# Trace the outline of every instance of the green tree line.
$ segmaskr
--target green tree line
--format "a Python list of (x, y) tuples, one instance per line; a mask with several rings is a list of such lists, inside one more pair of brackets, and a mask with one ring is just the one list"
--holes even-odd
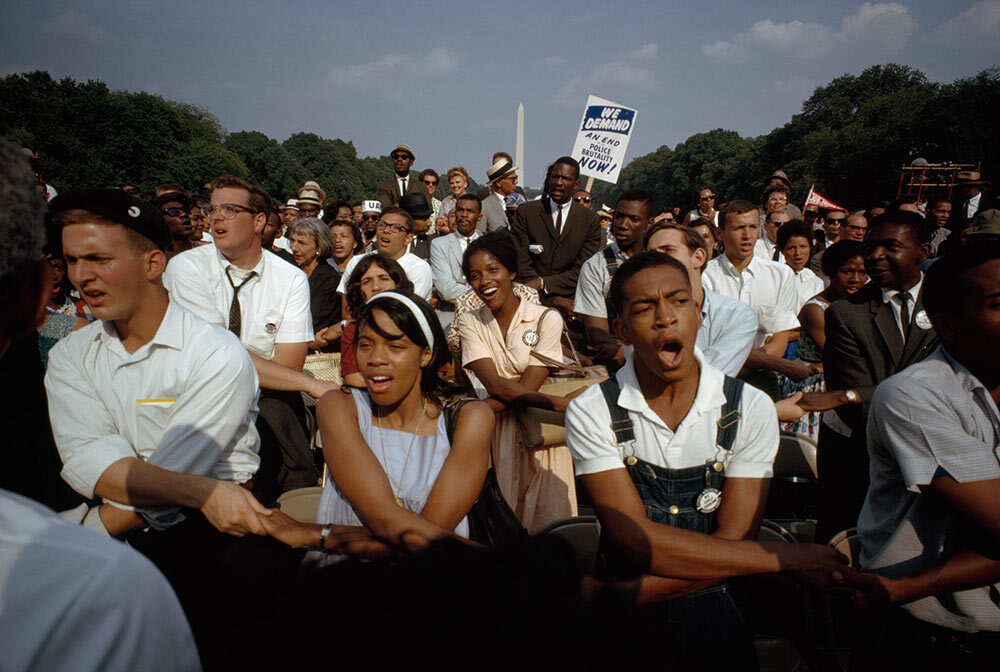
[[(920, 156), (931, 162), (982, 163), (987, 179), (1000, 158), (996, 119), (1000, 108), (1000, 67), (946, 84), (933, 83), (919, 70), (896, 64), (872, 66), (858, 75), (844, 75), (815, 90), (789, 122), (760, 137), (745, 137), (723, 128), (695, 134), (673, 147), (664, 146), (627, 164), (615, 185), (598, 181), (593, 189), (596, 202), (613, 203), (618, 193), (638, 187), (651, 191), (661, 205), (693, 206), (693, 193), (701, 184), (710, 184), (724, 200), (740, 197), (757, 199), (766, 176), (780, 167), (793, 179), (793, 202), (802, 203), (811, 184), (822, 194), (853, 209), (895, 197), (901, 166)], [(218, 174), (229, 173), (253, 179), (278, 199), (294, 197), (305, 179), (315, 179), (331, 195), (351, 201), (374, 195), (377, 183), (393, 170), (388, 156), (359, 157), (352, 142), (300, 131), (281, 143), (258, 131), (227, 132), (209, 111), (142, 92), (111, 91), (102, 81), (55, 80), (45, 71), (0, 77), (0, 134), (35, 151), (41, 158), (44, 178), (58, 189), (133, 184), (148, 192), (158, 183), (177, 182), (192, 190)], [(448, 193), (444, 178), (437, 195)]]
[(703, 183), (714, 187), (721, 201), (737, 198), (759, 199), (765, 178), (778, 168), (785, 171), (793, 181), (792, 202), (802, 205), (812, 184), (823, 195), (848, 208), (861, 208), (896, 197), (901, 167), (920, 157), (931, 163), (981, 163), (986, 180), (1000, 163), (1000, 137), (996, 120), (1000, 111), (1000, 68), (994, 67), (948, 84), (931, 83), (923, 72), (906, 66), (889, 64), (870, 67), (858, 75), (844, 75), (816, 89), (789, 122), (760, 137), (741, 137), (738, 133), (721, 129), (695, 134), (672, 149), (664, 145), (652, 153), (635, 158), (623, 169), (616, 185), (596, 181), (593, 193), (596, 201), (611, 204), (626, 189), (640, 188), (653, 192), (658, 204), (691, 208), (696, 204), (694, 193)]

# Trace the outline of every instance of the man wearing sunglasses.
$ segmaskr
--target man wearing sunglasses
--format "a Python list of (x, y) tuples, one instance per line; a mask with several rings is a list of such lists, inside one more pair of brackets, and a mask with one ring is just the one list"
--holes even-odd
[[(415, 293), (429, 300), (432, 292), (433, 276), (431, 268), (427, 261), (407, 250), (414, 237), (414, 221), (406, 210), (396, 207), (390, 207), (382, 213), (376, 229), (377, 253), (398, 262), (413, 285)], [(344, 296), (351, 275), (360, 259), (368, 255), (355, 255), (344, 269), (338, 291)]]
[(416, 178), (409, 173), (415, 159), (415, 155), (411, 147), (405, 144), (398, 144), (390, 154), (393, 165), (394, 175), (384, 180), (377, 185), (376, 198), (381, 202), (383, 209), (392, 206), (397, 206), (402, 194), (426, 192), (426, 187)]
[(375, 239), (377, 229), (377, 225), (381, 218), (382, 206), (380, 202), (376, 200), (364, 200), (361, 205), (361, 209), (359, 225), (363, 236), (363, 252), (367, 253), (375, 251), (377, 247), (377, 242)]
[(191, 205), (191, 200), (184, 192), (169, 192), (161, 195), (154, 200), (154, 206), (159, 209), (170, 230), (172, 239), (170, 249), (166, 250), (168, 260), (177, 254), (193, 247), (191, 240), (192, 228), (189, 212)]
[(253, 491), (264, 504), (271, 504), (279, 494), (297, 488), (317, 485), (319, 474), (305, 429), (305, 412), (300, 392), (306, 392), (318, 399), (330, 386), (301, 372), (309, 342), (314, 339), (307, 278), (301, 270), (262, 250), (262, 236), (272, 201), (260, 187), (239, 177), (219, 176), (212, 184), (211, 202), (203, 209), (216, 245), (195, 248), (173, 258), (163, 279), (172, 299), (205, 320), (224, 327), (236, 334), (249, 352), (260, 380), (261, 394), (257, 427), (261, 437), (261, 464)]
[(420, 172), (419, 177), (421, 184), (423, 184), (427, 191), (427, 199), (432, 211), (430, 220), (432, 233), (434, 229), (433, 223), (436, 222), (438, 212), (441, 206), (441, 200), (435, 197), (439, 184), (439, 176), (437, 172), (430, 168), (428, 168)]

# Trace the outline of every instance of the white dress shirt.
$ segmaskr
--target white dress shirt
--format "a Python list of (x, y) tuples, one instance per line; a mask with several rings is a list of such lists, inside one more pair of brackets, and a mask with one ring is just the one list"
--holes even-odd
[(704, 300), (701, 308), (702, 320), (696, 339), (696, 345), (702, 352), (707, 363), (713, 367), (732, 377), (736, 377), (744, 365), (756, 339), (758, 325), (756, 315), (750, 307), (741, 302), (704, 289)]
[[(610, 289), (611, 279), (604, 250), (600, 250), (583, 263), (580, 270), (574, 300), (574, 312), (588, 316), (607, 319), (607, 313), (606, 298)], [(618, 247), (614, 241), (611, 245), (615, 258), (620, 264), (628, 258)]]
[(573, 202), (571, 199), (564, 204), (560, 205), (550, 198), (550, 212), (553, 222), (553, 226), (558, 234), (561, 234), (561, 229), (558, 225), (558, 211), (562, 209), (562, 224), (565, 225), (569, 214), (570, 208)]
[(774, 404), (764, 393), (746, 384), (739, 406), (740, 418), (731, 458), (719, 453), (716, 446), (717, 425), (725, 400), (723, 389), (723, 374), (706, 363), (697, 346), (694, 353), (700, 369), (697, 392), (691, 407), (675, 431), (671, 430), (646, 402), (637, 380), (633, 354), (615, 375), (621, 388), (617, 403), (627, 411), (634, 424), (635, 441), (623, 446), (618, 444), (611, 428), (611, 417), (602, 392), (596, 384), (570, 402), (566, 415), (566, 442), (573, 455), (576, 473), (581, 475), (625, 468), (623, 460), (628, 454), (660, 467), (679, 469), (702, 465), (708, 460), (719, 460), (725, 463), (727, 477), (744, 478), (770, 478), (779, 438), (778, 425)]
[[(889, 303), (892, 310), (896, 324), (904, 338), (909, 327), (909, 324), (903, 325), (901, 322), (902, 293), (897, 290), (883, 287), (881, 290), (882, 299), (883, 303)], [(908, 306), (909, 318), (911, 323), (915, 316), (915, 306), (917, 297), (920, 295), (924, 274), (921, 272), (919, 281), (905, 293), (909, 295)]]
[[(406, 252), (401, 258), (395, 260), (403, 269), (407, 277), (414, 286), (414, 293), (426, 299), (430, 298), (433, 288), (433, 275), (430, 265), (424, 260), (410, 252)], [(361, 259), (377, 252), (371, 252), (361, 255), (355, 255), (348, 263), (344, 270), (338, 289), (338, 293), (345, 294), (348, 281), (355, 268)]]
[[(262, 251), (262, 257), (253, 270), (258, 274), (239, 290), (241, 321), (241, 340), (246, 348), (265, 359), (273, 358), (275, 345), (283, 343), (308, 343), (314, 338), (307, 276), (298, 268), (270, 252)], [(210, 323), (225, 327), (229, 324), (230, 308), (234, 290), (227, 275), (229, 269), (234, 284), (239, 285), (237, 277), (248, 273), (233, 266), (215, 246), (204, 246), (183, 252), (170, 260), (164, 275), (164, 285), (170, 293), (171, 299)]]
[(806, 267), (794, 275), (795, 279), (794, 284), (798, 298), (796, 308), (796, 315), (808, 300), (825, 290), (826, 285), (820, 277), (818, 277), (810, 268)]
[(50, 672), (198, 671), (202, 669), (190, 627), (170, 584), (147, 558), (126, 545), (67, 522), (41, 504), (0, 489), (0, 621), (0, 658), (4, 671), (44, 670)]
[(761, 259), (769, 261), (774, 261), (781, 263), (785, 263), (784, 254), (778, 251), (777, 259), (775, 260), (774, 255), (776, 248), (776, 243), (772, 243), (766, 236), (760, 238), (755, 242), (754, 249), (754, 255)]
[(724, 253), (708, 262), (702, 276), (702, 283), (705, 288), (727, 297), (744, 302), (756, 312), (758, 324), (758, 332), (754, 347), (761, 347), (770, 335), (778, 332), (797, 328), (799, 324), (796, 308), (798, 297), (794, 284), (794, 274), (787, 265), (765, 260), (752, 255), (748, 267), (738, 272)]
[[(93, 497), (96, 484), (109, 465), (130, 456), (174, 472), (196, 474), (238, 483), (247, 482), (257, 470), (259, 439), (255, 426), (259, 381), (250, 357), (232, 333), (208, 323), (171, 301), (153, 339), (131, 354), (126, 351), (111, 321), (98, 321), (63, 338), (51, 350), (45, 379), (52, 430), (63, 464), (62, 476), (72, 488), (86, 497)], [(165, 527), (182, 519), (175, 509), (139, 509), (152, 524)]]

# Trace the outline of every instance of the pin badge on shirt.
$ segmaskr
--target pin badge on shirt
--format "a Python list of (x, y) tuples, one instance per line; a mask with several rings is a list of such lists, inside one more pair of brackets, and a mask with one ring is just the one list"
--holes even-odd
[(925, 330), (931, 328), (932, 324), (925, 310), (921, 310), (915, 315), (914, 320), (918, 327)]
[(277, 326), (273, 323), (270, 322), (265, 324), (265, 331), (269, 334), (274, 334), (277, 330)]
[(539, 340), (539, 335), (535, 330), (529, 329), (522, 333), (522, 339), (523, 343), (529, 347), (535, 346)]

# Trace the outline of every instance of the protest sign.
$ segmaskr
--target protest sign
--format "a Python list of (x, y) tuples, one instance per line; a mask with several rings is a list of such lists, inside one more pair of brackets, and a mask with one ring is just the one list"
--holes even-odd
[(582, 175), (598, 179), (616, 184), (623, 162), (634, 125), (637, 111), (595, 96), (589, 95), (574, 147), (571, 156), (580, 163)]

